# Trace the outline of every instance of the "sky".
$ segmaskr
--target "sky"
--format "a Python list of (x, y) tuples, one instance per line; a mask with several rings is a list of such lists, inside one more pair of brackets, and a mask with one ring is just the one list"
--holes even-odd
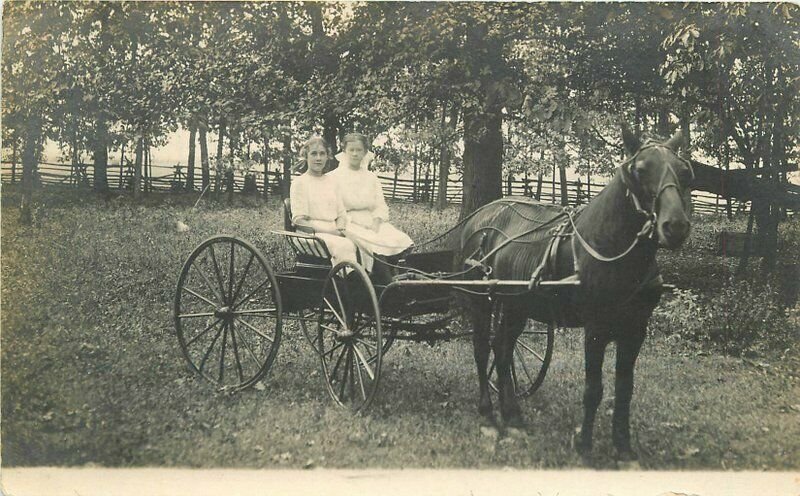
[[(180, 164), (185, 167), (188, 160), (189, 131), (180, 128), (168, 136), (167, 143), (162, 147), (151, 149), (152, 164), (156, 165), (169, 166)], [(58, 162), (61, 153), (56, 143), (48, 142), (45, 147), (44, 154), (44, 162)], [(217, 136), (209, 131), (208, 136), (209, 153), (212, 154), (216, 151)], [(789, 182), (800, 186), (800, 170), (788, 174)], [(117, 151), (109, 154), (109, 165), (119, 165), (120, 153)], [(568, 180), (573, 181), (580, 177), (573, 170), (567, 170)], [(601, 178), (592, 177), (592, 182), (602, 182)], [(199, 148), (198, 146), (196, 160), (199, 164)], [(90, 162), (90, 157), (84, 156), (85, 162)], [(130, 154), (126, 152), (127, 158), (132, 158)], [(410, 173), (401, 176), (411, 177)], [(580, 175), (581, 180), (586, 178)], [(164, 174), (169, 174), (165, 170)]]

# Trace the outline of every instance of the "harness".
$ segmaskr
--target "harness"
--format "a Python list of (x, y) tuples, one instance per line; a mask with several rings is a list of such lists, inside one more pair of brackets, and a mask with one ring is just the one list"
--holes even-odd
[[(643, 146), (631, 157), (624, 162), (621, 166), (627, 174), (622, 174), (623, 181), (628, 189), (627, 194), (632, 200), (635, 210), (648, 218), (642, 230), (649, 225), (651, 230), (655, 225), (657, 221), (657, 206), (661, 195), (667, 188), (674, 187), (680, 194), (679, 179), (675, 171), (671, 164), (667, 164), (661, 176), (656, 194), (654, 195), (650, 210), (646, 210), (642, 207), (642, 203), (638, 197), (634, 192), (634, 186), (628, 181), (634, 174), (632, 167), (640, 153), (645, 150), (651, 148), (661, 148), (666, 150), (677, 157), (679, 161), (685, 164), (690, 172), (692, 181), (695, 177), (694, 171), (690, 161), (680, 156), (670, 148), (660, 143), (648, 143)], [(684, 210), (687, 207), (686, 202), (682, 199)], [(668, 176), (671, 176), (672, 181), (667, 182)]]
[[(652, 148), (664, 148), (686, 165), (694, 180), (694, 172), (690, 162), (677, 154), (674, 150), (660, 143), (648, 142), (639, 149), (636, 153), (620, 165), (623, 170), (622, 179), (627, 189), (626, 195), (630, 198), (635, 211), (646, 218), (641, 228), (627, 248), (617, 255), (607, 256), (600, 253), (581, 235), (576, 226), (575, 219), (580, 210), (574, 211), (568, 208), (562, 210), (566, 218), (555, 230), (540, 262), (533, 271), (527, 289), (532, 290), (549, 274), (555, 270), (560, 243), (566, 238), (571, 238), (571, 247), (575, 266), (573, 275), (565, 279), (576, 279), (581, 269), (577, 264), (576, 240), (589, 255), (600, 262), (609, 263), (617, 261), (625, 257), (643, 240), (655, 238), (658, 218), (657, 211), (660, 198), (664, 191), (674, 187), (680, 194), (680, 181), (672, 165), (667, 163), (659, 180), (658, 186), (648, 209), (643, 207), (644, 203), (636, 193), (637, 185), (630, 180), (635, 177), (632, 167), (639, 155), (645, 150)], [(468, 258), (469, 271), (480, 267), (487, 277), (493, 269), (486, 261), (501, 249), (521, 237), (543, 228), (546, 224), (513, 236), (502, 233), (506, 239), (487, 252), (485, 242), (488, 236), (484, 229), (499, 230), (490, 226), (477, 232), (482, 232), (483, 237), (476, 252)], [(635, 291), (634, 295), (650, 284), (659, 281), (660, 276), (656, 275), (644, 281)], [(688, 208), (686, 202), (681, 194), (684, 209)]]
[[(647, 218), (629, 247), (616, 256), (605, 256), (601, 254), (588, 243), (578, 231), (571, 212), (566, 212), (573, 230), (574, 238), (578, 240), (583, 248), (595, 259), (602, 262), (614, 262), (624, 257), (633, 250), (641, 239), (653, 239), (656, 235), (656, 227), (658, 218), (657, 209), (661, 194), (669, 188), (675, 188), (680, 193), (679, 180), (677, 174), (671, 164), (666, 164), (649, 210), (642, 207), (642, 202), (636, 194), (634, 185), (629, 182), (634, 175), (631, 169), (640, 153), (648, 148), (662, 148), (674, 155), (687, 166), (691, 174), (691, 178), (694, 179), (694, 172), (690, 162), (676, 154), (671, 148), (659, 143), (648, 143), (640, 148), (635, 154), (620, 165), (624, 170), (622, 178), (627, 190), (627, 195), (631, 200), (636, 211)], [(680, 196), (685, 210), (687, 207), (685, 200)]]

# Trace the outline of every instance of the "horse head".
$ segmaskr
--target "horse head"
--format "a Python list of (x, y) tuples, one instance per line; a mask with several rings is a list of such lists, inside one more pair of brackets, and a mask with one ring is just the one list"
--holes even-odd
[(628, 157), (621, 167), (623, 180), (627, 186), (636, 209), (647, 216), (653, 222), (659, 245), (671, 249), (677, 249), (688, 236), (690, 228), (689, 212), (691, 207), (690, 188), (694, 175), (690, 162), (677, 154), (685, 142), (680, 131), (664, 142), (650, 140), (643, 142), (623, 126), (623, 140)]

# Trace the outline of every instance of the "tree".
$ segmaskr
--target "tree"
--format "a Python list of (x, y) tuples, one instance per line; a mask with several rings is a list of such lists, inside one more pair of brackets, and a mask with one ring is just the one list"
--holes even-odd
[(4, 89), (2, 109), (4, 123), (16, 126), (15, 133), (22, 138), (23, 192), (21, 206), (22, 223), (32, 222), (32, 194), (35, 184), (38, 164), (44, 140), (52, 123), (50, 119), (61, 98), (61, 89), (58, 76), (62, 61), (60, 49), (63, 35), (69, 29), (70, 13), (68, 5), (36, 2), (24, 3), (13, 2), (4, 6), (3, 61), (3, 75)]
[[(662, 67), (666, 80), (682, 95), (695, 101), (702, 110), (700, 117), (708, 130), (700, 135), (701, 141), (728, 164), (729, 142), (734, 144), (738, 160), (749, 170), (760, 169), (762, 177), (774, 184), (772, 191), (784, 181), (789, 158), (797, 159), (797, 115), (799, 110), (797, 81), (800, 77), (799, 10), (795, 4), (732, 4), (712, 7), (698, 4), (693, 6), (680, 20), (672, 33), (664, 39), (663, 45), (668, 51)], [(759, 243), (765, 250), (765, 269), (770, 270), (774, 266), (781, 205), (770, 196), (754, 195), (751, 212), (758, 227)]]

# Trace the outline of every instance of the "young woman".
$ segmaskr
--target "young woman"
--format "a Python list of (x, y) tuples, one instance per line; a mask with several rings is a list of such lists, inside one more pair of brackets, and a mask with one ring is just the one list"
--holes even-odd
[(389, 213), (378, 177), (367, 169), (371, 153), (365, 136), (358, 133), (350, 133), (345, 136), (342, 143), (343, 151), (337, 158), (341, 157), (339, 167), (330, 173), (337, 185), (348, 217), (348, 236), (356, 242), (362, 250), (362, 257), (364, 252), (387, 256), (397, 255), (411, 247), (413, 243), (410, 237), (389, 223)]
[(301, 147), (301, 153), (307, 165), (307, 171), (293, 181), (290, 191), (290, 198), (292, 214), (292, 222), (297, 226), (298, 230), (313, 233), (326, 243), (334, 265), (342, 261), (357, 262), (356, 247), (352, 241), (344, 237), (347, 227), (347, 217), (345, 208), (333, 178), (323, 173), (326, 163), (332, 155), (330, 148), (322, 137), (312, 137)]

